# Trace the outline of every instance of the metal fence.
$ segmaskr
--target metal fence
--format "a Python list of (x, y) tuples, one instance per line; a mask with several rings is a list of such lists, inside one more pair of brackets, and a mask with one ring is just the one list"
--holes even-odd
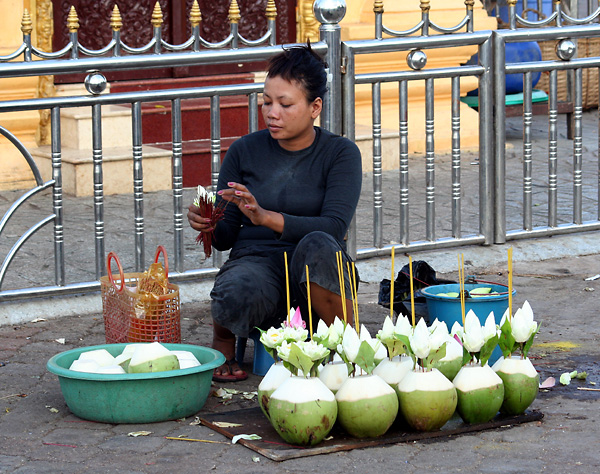
[[(321, 126), (356, 140), (355, 98), (357, 85), (370, 85), (372, 93), (372, 191), (364, 198), (372, 207), (372, 223), (357, 215), (349, 232), (349, 248), (359, 259), (390, 254), (391, 247), (407, 251), (475, 244), (500, 244), (510, 239), (600, 229), (597, 155), (591, 203), (596, 215), (584, 220), (582, 200), (592, 192), (583, 186), (581, 70), (600, 67), (600, 57), (576, 58), (576, 39), (600, 36), (600, 26), (596, 23), (600, 9), (580, 20), (565, 14), (557, 0), (551, 17), (536, 21), (523, 18), (516, 12), (516, 0), (509, 0), (510, 28), (496, 31), (477, 31), (473, 18), (474, 0), (465, 0), (465, 17), (453, 27), (442, 28), (429, 18), (429, 1), (421, 0), (421, 21), (407, 31), (394, 31), (384, 25), (383, 0), (374, 1), (375, 20), (373, 40), (341, 42), (340, 23), (346, 9), (343, 0), (316, 0), (315, 17), (321, 24), (321, 40), (312, 46), (329, 63), (329, 92), (325, 99)], [(10, 131), (0, 126), (0, 132), (18, 148), (29, 165), (38, 185), (17, 198), (0, 220), (0, 242), (6, 238), (6, 224), (32, 196), (52, 188), (52, 214), (41, 219), (11, 243), (0, 268), (0, 300), (98, 290), (100, 276), (106, 274), (105, 209), (104, 182), (112, 178), (103, 174), (102, 107), (124, 103), (132, 109), (133, 208), (132, 239), (135, 250), (135, 271), (145, 270), (146, 239), (143, 180), (144, 157), (142, 152), (141, 107), (147, 102), (170, 101), (172, 108), (172, 227), (174, 256), (170, 277), (174, 281), (214, 275), (224, 258), (218, 252), (209, 266), (186, 269), (184, 246), (184, 207), (182, 177), (182, 101), (210, 97), (211, 175), (215, 184), (221, 160), (220, 99), (230, 95), (247, 96), (250, 132), (257, 130), (260, 83), (122, 93), (98, 94), (105, 84), (101, 72), (133, 69), (234, 63), (265, 60), (281, 51), (282, 45), (275, 45), (274, 0), (267, 2), (268, 32), (257, 41), (248, 41), (239, 35), (237, 3), (233, 0), (230, 12), (231, 35), (220, 43), (208, 43), (199, 36), (199, 10), (191, 13), (192, 36), (182, 45), (169, 45), (161, 39), (160, 7), (153, 17), (154, 38), (144, 48), (130, 48), (120, 40), (118, 8), (113, 14), (113, 39), (103, 50), (90, 51), (78, 44), (76, 11), (69, 16), (70, 43), (58, 53), (44, 53), (31, 45), (31, 20), (23, 16), (23, 45), (11, 55), (0, 57), (0, 78), (86, 73), (87, 96), (0, 101), (0, 114), (17, 111), (50, 109), (52, 178), (44, 182), (32, 156)], [(91, 281), (69, 281), (64, 258), (70, 243), (64, 238), (61, 139), (61, 109), (69, 107), (90, 108), (92, 116), (94, 247), (95, 274)], [(547, 200), (542, 205), (547, 211), (546, 225), (536, 225), (532, 217), (532, 182), (540, 164), (533, 162), (531, 134), (532, 104), (531, 74), (537, 71), (548, 71), (551, 79), (548, 100)], [(27, 241), (49, 224), (53, 224), (54, 281), (41, 286), (1, 289), (11, 262)], [(557, 168), (562, 161), (557, 152), (558, 108), (556, 73), (561, 70), (573, 71), (568, 93), (572, 108), (573, 159), (572, 164), (572, 221), (562, 222), (564, 202), (557, 181)], [(505, 140), (506, 129), (505, 84), (506, 74), (523, 74), (523, 172), (519, 183), (507, 179)], [(461, 151), (460, 82), (468, 76), (478, 79), (479, 146), (475, 164), (477, 189), (464, 189), (465, 159), (472, 159)], [(397, 85), (399, 114), (396, 142), (399, 159), (398, 170), (382, 170), (381, 84)], [(425, 83), (425, 153), (422, 158), (409, 155), (408, 116), (408, 86), (414, 82)], [(435, 84), (442, 79), (451, 81), (451, 153), (446, 157), (437, 152), (434, 140)], [(560, 40), (556, 60), (518, 63), (505, 63), (506, 43), (536, 40)], [(466, 46), (477, 46), (478, 63), (445, 68), (426, 68), (428, 50)], [(406, 64), (395, 71), (356, 73), (356, 57), (388, 52), (408, 52)], [(523, 197), (518, 211), (523, 228), (507, 228), (506, 205), (507, 188), (513, 197), (516, 187)], [(475, 194), (476, 207), (465, 220), (465, 194)], [(399, 177), (393, 191), (383, 183), (393, 175)], [(415, 207), (424, 208), (422, 219), (412, 218)], [(359, 241), (357, 233), (372, 235), (372, 242)], [(398, 230), (383, 232), (390, 220)], [(440, 218), (440, 207), (447, 216)]]

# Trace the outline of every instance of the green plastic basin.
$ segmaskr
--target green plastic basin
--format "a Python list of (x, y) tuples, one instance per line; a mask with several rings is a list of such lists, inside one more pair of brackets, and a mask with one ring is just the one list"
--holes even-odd
[(161, 372), (134, 374), (96, 374), (68, 370), (71, 365), (83, 352), (100, 349), (105, 349), (114, 356), (120, 354), (127, 343), (92, 346), (65, 351), (54, 356), (47, 362), (47, 369), (58, 376), (61, 390), (67, 405), (73, 414), (84, 419), (108, 423), (147, 423), (177, 419), (193, 415), (202, 409), (210, 392), (213, 370), (225, 362), (224, 356), (214, 349), (193, 345), (163, 343), (170, 350), (191, 351), (202, 365), (198, 367)]

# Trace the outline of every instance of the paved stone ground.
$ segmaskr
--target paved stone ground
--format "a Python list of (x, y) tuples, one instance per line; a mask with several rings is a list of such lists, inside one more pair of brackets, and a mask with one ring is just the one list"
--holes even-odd
[[(534, 263), (520, 262), (515, 264), (516, 305), (528, 299), (542, 327), (531, 355), (542, 380), (571, 370), (588, 371), (589, 379), (541, 392), (531, 408), (542, 411), (545, 419), (507, 429), (498, 429), (432, 441), (385, 446), (277, 462), (258, 456), (245, 447), (229, 443), (227, 439), (205, 427), (189, 425), (195, 418), (143, 425), (115, 425), (87, 422), (72, 415), (64, 402), (56, 376), (46, 372), (45, 362), (59, 351), (105, 342), (101, 313), (0, 327), (0, 441), (0, 472), (25, 473), (139, 472), (150, 473), (172, 470), (183, 473), (209, 472), (224, 473), (294, 473), (324, 471), (335, 473), (458, 472), (468, 473), (577, 472), (599, 472), (600, 426), (597, 421), (600, 392), (577, 390), (582, 387), (600, 388), (600, 351), (597, 345), (600, 329), (596, 316), (598, 296), (590, 288), (600, 291), (597, 281), (583, 281), (586, 277), (596, 274), (599, 268), (597, 255)], [(205, 303), (182, 307), (184, 342), (208, 346), (211, 332), (209, 308)], [(363, 284), (359, 295), (361, 320), (375, 332), (388, 312), (377, 303), (378, 285)], [(245, 400), (236, 394), (231, 404), (225, 406), (220, 398), (210, 397), (200, 414), (227, 411), (255, 406), (257, 402)], [(480, 278), (503, 282), (507, 276), (504, 267), (499, 265), (472, 269)], [(261, 378), (252, 374), (246, 382), (221, 386), (251, 391), (256, 389)], [(179, 436), (223, 442), (218, 444), (166, 440), (165, 436)], [(152, 435), (136, 438), (127, 436), (131, 431), (150, 430)], [(252, 350), (247, 350), (246, 365), (251, 368)], [(66, 340), (65, 346), (54, 341), (63, 336)], [(456, 278), (455, 273), (442, 276)]]

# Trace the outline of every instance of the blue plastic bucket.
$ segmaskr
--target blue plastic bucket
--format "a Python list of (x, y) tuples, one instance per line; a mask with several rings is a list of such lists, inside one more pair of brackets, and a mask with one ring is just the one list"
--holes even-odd
[[(462, 325), (461, 299), (457, 297), (445, 296), (437, 294), (454, 292), (459, 293), (459, 284), (445, 284), (429, 286), (420, 290), (422, 294), (426, 299), (430, 322), (437, 319), (446, 323), (450, 331), (455, 321)], [(500, 323), (501, 318), (508, 307), (508, 287), (504, 285), (485, 283), (477, 283), (475, 284), (465, 284), (464, 288), (469, 292), (475, 288), (491, 288), (491, 292), (495, 292), (499, 294), (474, 297), (465, 299), (465, 314), (472, 309), (483, 326), (489, 314), (493, 311), (496, 324)], [(496, 347), (489, 361), (490, 366), (502, 356), (500, 348)], [(513, 297), (517, 293), (513, 288)]]
[(253, 369), (252, 371), (255, 375), (264, 376), (274, 362), (274, 359), (269, 354), (266, 350), (264, 346), (260, 341), (260, 334), (258, 331), (254, 331), (250, 334), (250, 338), (254, 341), (254, 352)]

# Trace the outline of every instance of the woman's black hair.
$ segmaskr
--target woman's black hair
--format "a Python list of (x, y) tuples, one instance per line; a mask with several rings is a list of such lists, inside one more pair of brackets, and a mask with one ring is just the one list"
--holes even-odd
[(308, 102), (312, 102), (318, 97), (323, 98), (327, 90), (327, 76), (326, 71), (327, 65), (318, 54), (314, 52), (308, 42), (306, 46), (299, 46), (286, 49), (281, 53), (271, 58), (267, 70), (268, 77), (279, 77), (290, 82), (296, 81), (304, 87)]

